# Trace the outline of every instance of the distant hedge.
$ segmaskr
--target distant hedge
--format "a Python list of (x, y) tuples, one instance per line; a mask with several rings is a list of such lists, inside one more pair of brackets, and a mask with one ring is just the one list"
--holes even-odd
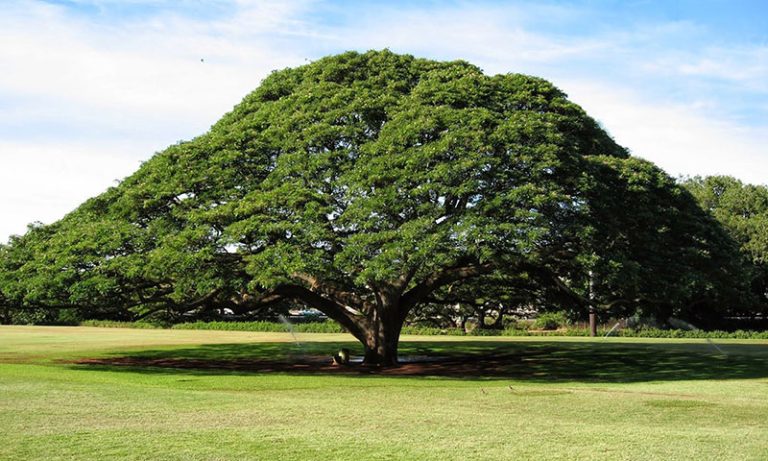
[[(174, 324), (171, 329), (196, 330), (215, 330), (238, 331), (273, 332), (284, 332), (288, 331), (288, 326), (280, 322), (261, 321), (241, 322), (236, 322), (216, 321), (210, 322), (196, 321), (198, 322)], [(333, 321), (324, 321), (320, 322), (311, 322), (291, 324), (290, 328), (295, 332), (308, 333), (341, 333), (345, 332), (341, 325)]]
[[(166, 328), (186, 330), (208, 330), (270, 332), (287, 332), (289, 327), (280, 322), (261, 321), (243, 322), (229, 322), (223, 321), (182, 323), (169, 326), (143, 322), (129, 322), (90, 320), (79, 323), (83, 326), (121, 328)], [(589, 336), (588, 329), (570, 327), (553, 330), (506, 329), (502, 330), (486, 329), (476, 329), (469, 333), (457, 328), (441, 329), (441, 328), (414, 325), (403, 327), (402, 334), (436, 336)], [(733, 332), (671, 329), (645, 328), (637, 330), (623, 329), (612, 332), (611, 336), (626, 337), (653, 338), (720, 339), (768, 339), (768, 331), (756, 331), (738, 330)], [(330, 321), (291, 324), (292, 331), (299, 333), (342, 333), (346, 331), (337, 323)], [(597, 335), (602, 336), (609, 330), (599, 330)]]
[(167, 328), (168, 326), (163, 324), (137, 321), (139, 322), (105, 320), (86, 320), (79, 323), (79, 326), (109, 328), (123, 328), (146, 329), (152, 329)]

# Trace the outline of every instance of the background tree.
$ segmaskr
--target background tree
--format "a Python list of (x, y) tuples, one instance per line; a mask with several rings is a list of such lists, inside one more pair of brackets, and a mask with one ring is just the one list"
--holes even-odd
[(744, 184), (735, 178), (725, 176), (691, 177), (682, 183), (696, 199), (702, 208), (712, 215), (729, 233), (738, 244), (742, 255), (747, 261), (750, 267), (749, 280), (754, 303), (744, 305), (751, 310), (747, 312), (741, 311), (739, 315), (765, 316), (768, 311), (768, 189), (764, 186)]
[(748, 287), (744, 284), (746, 269), (739, 258), (736, 244), (729, 234), (710, 216), (700, 208), (693, 197), (664, 172), (649, 162), (636, 158), (622, 159), (600, 156), (589, 157), (585, 183), (580, 187), (583, 209), (578, 218), (584, 221), (579, 225), (568, 224), (570, 230), (581, 233), (572, 240), (579, 245), (570, 249), (575, 257), (566, 257), (561, 267), (552, 272), (560, 274), (553, 282), (571, 294), (576, 305), (616, 316), (625, 316), (637, 313), (664, 321), (673, 316), (700, 322), (714, 320), (742, 308), (748, 297)]

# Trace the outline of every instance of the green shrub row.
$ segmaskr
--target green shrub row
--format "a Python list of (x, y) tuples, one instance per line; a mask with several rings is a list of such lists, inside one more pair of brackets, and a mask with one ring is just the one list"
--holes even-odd
[(713, 339), (768, 339), (768, 331), (737, 330), (732, 332), (717, 330), (709, 331), (695, 330), (667, 329), (649, 328), (647, 329), (633, 330), (629, 329), (621, 330), (614, 332), (617, 336), (628, 337), (667, 338)]
[[(239, 331), (272, 332), (287, 332), (288, 326), (279, 322), (262, 321), (240, 322), (234, 322), (218, 321), (208, 322), (198, 321), (189, 323), (182, 323), (174, 325), (170, 328), (176, 329), (193, 330), (216, 330)], [(343, 333), (345, 330), (337, 323), (333, 321), (324, 321), (320, 322), (311, 322), (291, 324), (290, 328), (295, 332), (308, 333)]]
[[(469, 333), (457, 328), (445, 329), (415, 325), (403, 326), (402, 333), (410, 335), (445, 336), (589, 336), (588, 329), (571, 327), (554, 330), (530, 330), (515, 328), (501, 330), (487, 329), (475, 329)], [(738, 330), (733, 332), (671, 329), (645, 328), (641, 329), (620, 329), (612, 332), (610, 336), (627, 337), (711, 339), (768, 339), (768, 331), (752, 331)], [(284, 323), (267, 321), (233, 322), (218, 321), (210, 322), (199, 321), (172, 325), (171, 329), (271, 332), (286, 332), (288, 328)], [(330, 321), (291, 324), (292, 331), (299, 333), (341, 333), (345, 331), (338, 323)], [(79, 323), (83, 326), (123, 328), (162, 328), (168, 326), (145, 322), (131, 322), (90, 320)], [(605, 335), (608, 330), (598, 330), (599, 337)]]
[(565, 312), (559, 311), (561, 312), (545, 312), (540, 314), (535, 320), (531, 326), (533, 329), (550, 330), (555, 330), (570, 324)]
[(167, 325), (156, 323), (137, 321), (138, 322), (105, 320), (86, 320), (79, 323), (80, 326), (108, 328), (123, 328), (146, 329), (152, 329), (167, 328)]

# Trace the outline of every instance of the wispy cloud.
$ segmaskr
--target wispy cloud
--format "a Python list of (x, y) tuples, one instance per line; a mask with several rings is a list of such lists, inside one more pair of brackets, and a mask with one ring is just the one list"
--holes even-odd
[(356, 18), (333, 28), (336, 38), (325, 46), (343, 47), (353, 43), (355, 48), (389, 48), (399, 51), (445, 59), (466, 59), (482, 65), (487, 72), (495, 73), (528, 67), (532, 64), (550, 63), (598, 54), (611, 43), (586, 37), (576, 39), (565, 35), (537, 33), (526, 27), (527, 23), (540, 21), (545, 16), (550, 23), (558, 17), (571, 22), (577, 14), (568, 15), (562, 7), (536, 7), (517, 5), (486, 5), (482, 7), (474, 6), (470, 3), (458, 3), (436, 10), (432, 8), (415, 6), (404, 10), (399, 7), (377, 9), (374, 14)]
[[(2, 164), (0, 185), (0, 239), (23, 230), (27, 222), (39, 220), (50, 223), (84, 200), (111, 185), (113, 180), (129, 175), (146, 157), (170, 144), (201, 133), (253, 89), (270, 70), (303, 62), (289, 47), (276, 47), (266, 36), (276, 39), (287, 25), (293, 25), (300, 3), (288, 7), (265, 3), (238, 6), (240, 14), (212, 22), (168, 12), (139, 17), (122, 23), (100, 21), (98, 17), (83, 16), (63, 6), (31, 2), (17, 2), (7, 6), (0, 20), (0, 108), (0, 160)], [(98, 7), (107, 7), (109, 2), (79, 2)]]
[(714, 48), (704, 51), (701, 56), (691, 57), (684, 62), (679, 63), (673, 68), (682, 75), (700, 78), (714, 78), (731, 84), (738, 85), (744, 89), (768, 94), (768, 46), (755, 46), (743, 48)]
[(490, 73), (520, 72), (548, 77), (603, 123), (620, 143), (676, 174), (729, 173), (751, 182), (766, 182), (768, 118), (768, 50), (764, 42), (734, 42), (716, 37), (708, 26), (689, 18), (662, 19), (617, 11), (586, 1), (577, 6), (560, 2), (363, 2), (218, 0), (209, 2), (157, 0), (84, 0), (54, 1), (10, 0), (0, 16), (0, 213), (0, 241), (32, 220), (52, 221), (136, 168), (137, 164), (171, 143), (198, 135), (251, 91), (268, 72), (348, 49), (363, 50), (384, 48), (437, 59), (466, 59)]
[(590, 81), (573, 81), (565, 87), (572, 99), (580, 103), (590, 114), (599, 119), (612, 136), (622, 144), (629, 147), (634, 155), (651, 160), (674, 176), (713, 175), (731, 175), (756, 184), (768, 182), (765, 173), (768, 166), (768, 153), (765, 148), (768, 143), (768, 131), (763, 128), (741, 125), (726, 119), (714, 119), (696, 111), (696, 107), (675, 103), (643, 99), (630, 89), (614, 86), (598, 85)]
[(296, 58), (259, 40), (241, 41), (240, 37), (274, 32), (287, 22), (280, 17), (294, 13), (290, 8), (266, 9), (262, 6), (245, 9), (233, 20), (209, 23), (173, 15), (154, 16), (125, 24), (102, 24), (71, 15), (62, 7), (34, 4), (29, 8), (0, 20), (2, 39), (0, 43), (0, 59), (10, 64), (0, 76), (0, 89), (6, 93), (46, 98), (48, 102), (76, 105), (78, 110), (118, 110), (124, 114), (157, 115), (180, 117), (182, 122), (206, 112), (212, 117), (229, 107), (257, 84), (260, 78), (274, 65), (285, 65), (296, 62)]

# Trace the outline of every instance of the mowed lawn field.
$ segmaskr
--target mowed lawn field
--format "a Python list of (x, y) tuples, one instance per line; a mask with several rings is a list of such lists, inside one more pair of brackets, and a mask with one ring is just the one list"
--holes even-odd
[(287, 362), (328, 355), (344, 346), (359, 354), (359, 346), (348, 335), (300, 334), (301, 347), (287, 334), (239, 332), (42, 327), (0, 327), (0, 460), (544, 460), (763, 460), (768, 459), (768, 341), (717, 341), (723, 355), (705, 341), (648, 339), (403, 337), (402, 354), (422, 357), (470, 354), (479, 365), (497, 355), (506, 359), (486, 374), (481, 366), (447, 376), (405, 376), (340, 370), (272, 370), (258, 365), (259, 360)]

